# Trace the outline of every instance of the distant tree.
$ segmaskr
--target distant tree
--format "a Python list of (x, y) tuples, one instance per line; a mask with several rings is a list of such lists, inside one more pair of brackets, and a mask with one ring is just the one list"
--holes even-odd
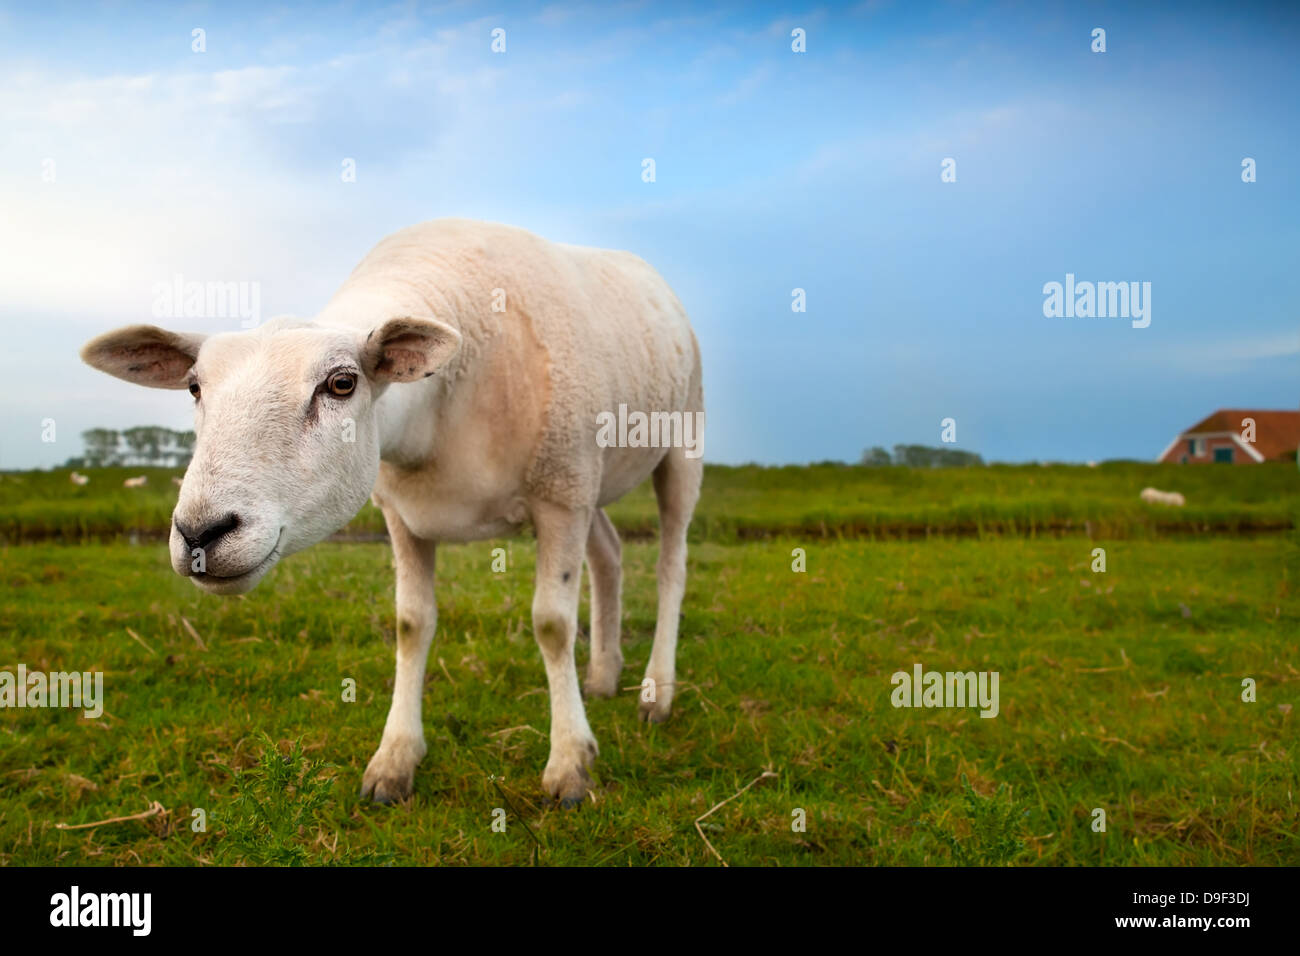
[(950, 467), (966, 467), (984, 464), (982, 457), (976, 453), (950, 448), (938, 448), (920, 445), (899, 445), (894, 446), (894, 464), (917, 468)]
[(122, 435), (129, 451), (129, 458), (127, 463), (134, 465), (152, 464), (157, 458), (160, 450), (157, 430), (151, 426), (137, 426), (123, 431)]
[(982, 466), (984, 462), (981, 456), (977, 453), (950, 448), (942, 448), (938, 450), (939, 454), (938, 467), (959, 467)]
[(868, 467), (883, 467), (890, 466), (893, 462), (889, 452), (884, 448), (880, 446), (874, 446), (868, 450), (864, 450), (860, 460), (860, 465)]
[(172, 432), (175, 447), (174, 456), (174, 467), (183, 467), (188, 465), (192, 457), (196, 436), (195, 432), (191, 430), (180, 432)]
[(161, 426), (137, 426), (120, 432), (101, 428), (87, 430), (82, 433), (85, 450), (84, 455), (70, 460), (64, 467), (97, 467), (121, 465), (162, 467), (185, 467), (192, 457), (196, 437), (193, 431), (177, 431)]
[(896, 444), (893, 450), (893, 459), (895, 464), (916, 468), (925, 468), (933, 466), (935, 449), (920, 445), (914, 445)]
[(122, 432), (130, 455), (124, 463), (160, 467), (168, 466), (179, 467), (187, 464), (191, 457), (195, 438), (192, 431), (180, 432), (160, 426), (138, 426)]
[(85, 462), (88, 467), (102, 467), (120, 464), (122, 460), (119, 450), (120, 434), (114, 430), (96, 428), (81, 432), (85, 450)]
[(155, 460), (151, 463), (161, 466), (166, 466), (175, 456), (176, 437), (178, 433), (171, 429), (160, 426), (151, 426), (148, 444)]

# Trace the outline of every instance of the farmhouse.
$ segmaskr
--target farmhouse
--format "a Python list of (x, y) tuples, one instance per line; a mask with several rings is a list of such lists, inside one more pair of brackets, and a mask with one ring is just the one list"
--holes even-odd
[(1158, 457), (1157, 462), (1190, 464), (1213, 463), (1248, 464), (1279, 460), (1294, 461), (1300, 442), (1300, 410), (1219, 410), (1177, 436)]

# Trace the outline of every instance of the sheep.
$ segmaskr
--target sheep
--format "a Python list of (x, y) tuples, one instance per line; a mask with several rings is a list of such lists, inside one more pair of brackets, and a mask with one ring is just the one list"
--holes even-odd
[(72, 471), (69, 477), (71, 482), (79, 486), (83, 486), (87, 484), (89, 480), (88, 476)]
[(183, 482), (181, 477), (177, 476), (172, 476), (171, 480), (174, 485), (178, 487), (182, 486)]
[(1148, 487), (1141, 490), (1140, 497), (1146, 503), (1180, 507), (1185, 506), (1185, 499), (1181, 493), (1161, 491), (1152, 487)]
[[(657, 625), (637, 707), (642, 720), (666, 721), (674, 698), (679, 615), (686, 581), (686, 537), (702, 478), (701, 447), (683, 432), (701, 436), (704, 413), (700, 351), (685, 310), (665, 281), (645, 261), (628, 253), (553, 243), (511, 226), (439, 219), (400, 231), (377, 244), (313, 321), (277, 318), (256, 329), (207, 335), (134, 325), (98, 336), (83, 347), (82, 358), (93, 367), (140, 385), (189, 390), (195, 399), (197, 441), (174, 511), (170, 536), (172, 567), (208, 593), (248, 592), (279, 560), (340, 530), (370, 497), (385, 514), (396, 566), (396, 673), (392, 703), (380, 743), (362, 778), (362, 796), (388, 803), (412, 793), (415, 768), (427, 751), (420, 711), (426, 661), (436, 625), (434, 562), (437, 542), (477, 540), (515, 533), (530, 522), (538, 540), (532, 623), (547, 675), (551, 704), (550, 755), (541, 779), (544, 791), (563, 806), (575, 806), (589, 795), (597, 744), (586, 717), (573, 653), (584, 556), (591, 584), (591, 655), (583, 690), (590, 697), (616, 694), (623, 662), (620, 646), (621, 544), (603, 508), (652, 476), (660, 514)], [(611, 438), (613, 415), (625, 426), (627, 411), (679, 426), (671, 440), (647, 442), (639, 429)]]
[(147, 476), (140, 476), (124, 479), (123, 486), (127, 488), (136, 488), (145, 486), (148, 480)]

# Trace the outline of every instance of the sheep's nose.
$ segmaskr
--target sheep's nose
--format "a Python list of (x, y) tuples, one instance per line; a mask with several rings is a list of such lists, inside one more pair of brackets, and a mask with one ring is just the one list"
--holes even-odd
[(239, 520), (237, 514), (231, 513), (200, 529), (195, 530), (182, 525), (179, 519), (174, 518), (174, 524), (190, 549), (206, 548), (239, 526)]

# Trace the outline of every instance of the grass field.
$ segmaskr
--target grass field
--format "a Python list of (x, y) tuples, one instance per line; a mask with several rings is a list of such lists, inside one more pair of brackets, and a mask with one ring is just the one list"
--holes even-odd
[[(1246, 467), (1199, 468), (1120, 462), (1095, 467), (1018, 465), (957, 469), (864, 468), (832, 464), (775, 468), (706, 466), (704, 490), (691, 531), (693, 540), (727, 543), (777, 535), (809, 537), (906, 537), (930, 534), (994, 534), (1091, 533), (1112, 538), (1179, 532), (1275, 531), (1300, 527), (1300, 473), (1291, 463)], [(15, 543), (56, 539), (78, 542), (165, 534), (176, 498), (172, 469), (85, 469), (91, 483), (81, 487), (69, 483), (67, 470), (0, 474), (0, 541)], [(608, 509), (624, 537), (650, 537), (658, 533), (654, 500), (648, 482)], [(1143, 504), (1137, 494), (1148, 485), (1185, 494), (1187, 508), (1171, 509)], [(368, 504), (346, 530), (352, 535), (374, 535), (385, 531), (381, 512)], [(122, 477), (140, 474), (150, 477), (145, 489), (123, 489)]]
[[(595, 799), (576, 812), (545, 807), (538, 782), (548, 752), (545, 677), (531, 634), (532, 541), (514, 540), (506, 573), (491, 573), (491, 542), (440, 550), (439, 627), (424, 698), (428, 752), (409, 803), (383, 808), (357, 799), (362, 771), (379, 739), (392, 687), (393, 573), (385, 544), (328, 542), (286, 561), (246, 598), (213, 599), (173, 574), (158, 541), (38, 542), (35, 528), (81, 529), (68, 538), (124, 535), (136, 521), (165, 526), (171, 487), (155, 477), (150, 498), (124, 498), (116, 472), (76, 492), (113, 488), (66, 509), (58, 476), (5, 475), (0, 517), (13, 544), (0, 548), (0, 669), (104, 671), (106, 714), (95, 721), (70, 710), (0, 710), (0, 864), (141, 864), (718, 864), (746, 864), (1300, 864), (1299, 765), (1293, 708), (1300, 699), (1300, 539), (1295, 530), (1249, 536), (1222, 532), (1273, 520), (1293, 529), (1299, 480), (1294, 468), (1178, 469), (1123, 466), (912, 472), (901, 469), (710, 469), (692, 551), (673, 719), (658, 727), (636, 721), (636, 691), (587, 704), (600, 749)], [(889, 675), (919, 662), (928, 670), (998, 670), (1001, 713), (988, 721), (969, 709), (894, 709)], [(636, 540), (625, 546), (625, 687), (639, 681), (654, 630), (654, 543)], [(1143, 484), (1184, 491), (1190, 507), (1164, 514), (1133, 505)], [(613, 511), (617, 524), (642, 534), (654, 526), (644, 489)], [(158, 801), (167, 813), (82, 829), (58, 828), (139, 813)], [(694, 821), (766, 772), (773, 773), (701, 821)], [(792, 548), (807, 550), (807, 573), (791, 571)], [(1241, 701), (1244, 677), (1258, 682), (1258, 702)], [(1106, 548), (1106, 573), (1091, 571), (1094, 547)], [(1093, 809), (1106, 810), (1107, 832), (1092, 831)], [(356, 681), (356, 702), (343, 701), (344, 680)], [(505, 810), (505, 832), (493, 831), (495, 809)]]

